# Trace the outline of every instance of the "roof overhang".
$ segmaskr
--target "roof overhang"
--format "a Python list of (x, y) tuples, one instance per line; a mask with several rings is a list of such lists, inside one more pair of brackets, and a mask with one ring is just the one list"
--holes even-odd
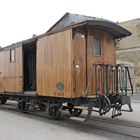
[(119, 38), (130, 36), (132, 33), (118, 25), (112, 22), (100, 21), (87, 21), (87, 24), (90, 26), (96, 27), (106, 31), (114, 35), (114, 38), (118, 39)]
[(90, 20), (82, 22), (75, 24), (74, 24), (70, 26), (64, 27), (66, 28), (61, 28), (58, 30), (52, 31), (54, 32), (48, 31), (47, 33), (48, 35), (51, 34), (62, 31), (67, 29), (80, 27), (83, 26), (87, 26), (100, 29), (108, 32), (112, 34), (113, 35), (115, 39), (117, 39), (125, 37), (130, 36), (132, 33), (122, 27), (118, 25), (113, 22), (103, 21), (93, 20)]

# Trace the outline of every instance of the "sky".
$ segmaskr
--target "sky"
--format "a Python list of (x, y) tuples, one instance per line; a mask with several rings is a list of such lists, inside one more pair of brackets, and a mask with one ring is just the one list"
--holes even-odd
[(0, 46), (3, 47), (32, 37), (33, 34), (39, 35), (45, 32), (58, 20), (67, 12), (84, 15), (102, 18), (110, 20), (116, 22), (120, 22), (137, 18), (140, 18), (140, 0), (0, 0)]

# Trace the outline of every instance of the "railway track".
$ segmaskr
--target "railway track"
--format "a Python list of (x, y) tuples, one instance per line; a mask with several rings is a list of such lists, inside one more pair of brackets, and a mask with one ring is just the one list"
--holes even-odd
[[(122, 122), (124, 121), (115, 120), (115, 121), (110, 118), (106, 119), (108, 118), (99, 117), (101, 118), (97, 117), (92, 117), (90, 121), (86, 123), (84, 122), (79, 122), (81, 123), (86, 126), (95, 129), (95, 128), (100, 130), (113, 133), (125, 136), (128, 136), (136, 140), (140, 140), (140, 124), (137, 124), (133, 122), (126, 121)], [(28, 113), (30, 114), (44, 117), (50, 119), (49, 115), (48, 115), (45, 113), (41, 112), (38, 114), (37, 112), (27, 111), (24, 113)], [(76, 121), (68, 119), (69, 120), (65, 119), (67, 120), (61, 120), (64, 121), (69, 121), (73, 123), (73, 125)], [(70, 115), (66, 112), (65, 112), (62, 114), (68, 117), (70, 117)]]
[(138, 124), (133, 123), (131, 122), (132, 123), (128, 122), (130, 123), (126, 122), (128, 123), (124, 122), (120, 122), (107, 120), (105, 119), (104, 121), (104, 118), (100, 118), (94, 117), (96, 118), (92, 118), (91, 121), (93, 121), (93, 125), (98, 129), (102, 129), (101, 130), (114, 133), (127, 136), (131, 137), (135, 139), (139, 139), (140, 140), (140, 125)]
[[(86, 128), (93, 130), (91, 129), (95, 129), (102, 130), (102, 131), (116, 134), (124, 136), (131, 137), (131, 138), (136, 140), (140, 140), (140, 122), (138, 125), (136, 122), (132, 122), (126, 121), (116, 120), (109, 118), (100, 117), (92, 116), (90, 121), (85, 123), (86, 122), (79, 122), (72, 120), (68, 119), (70, 118), (70, 115), (65, 111), (63, 114), (65, 119), (66, 116), (66, 119), (62, 120), (63, 122), (75, 125), (80, 125), (81, 127), (85, 127), (82, 129), (88, 129)], [(24, 113), (28, 113), (29, 115), (33, 115), (38, 117), (42, 117), (45, 118), (50, 119), (49, 115), (47, 115), (47, 113), (42, 112), (28, 111), (24, 111)], [(16, 110), (12, 108), (7, 108), (7, 106), (6, 106), (7, 110), (14, 111), (18, 111), (19, 113), (19, 111), (17, 108)], [(3, 105), (0, 108), (4, 109), (2, 107), (6, 105)], [(22, 112), (21, 110), (20, 112)]]
[(123, 120), (123, 121), (115, 119), (115, 120), (111, 118), (105, 118), (99, 117), (101, 118), (97, 117), (94, 117), (90, 120), (96, 121), (105, 122), (106, 123), (110, 123), (115, 125), (119, 125), (131, 127), (140, 128), (140, 123), (127, 121)]

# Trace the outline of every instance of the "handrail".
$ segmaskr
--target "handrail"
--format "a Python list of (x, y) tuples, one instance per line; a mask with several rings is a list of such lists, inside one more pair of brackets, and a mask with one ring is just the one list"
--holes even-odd
[(128, 73), (129, 81), (131, 88), (132, 93), (130, 94), (133, 95), (134, 94), (133, 87), (133, 85), (131, 79), (130, 73), (128, 67), (126, 67)]
[[(92, 78), (94, 75), (94, 91), (96, 95), (97, 98), (98, 94), (98, 90), (99, 87), (101, 93), (99, 93), (100, 94), (108, 95), (112, 93), (115, 94), (120, 94), (120, 92), (125, 94), (126, 95), (127, 95), (128, 87), (128, 81), (129, 81), (132, 93), (133, 96), (133, 87), (131, 79), (130, 74), (128, 67), (123, 65), (117, 64), (118, 65), (106, 64), (92, 64), (91, 66), (91, 70), (85, 94), (86, 98), (87, 97), (89, 93), (89, 89), (91, 84)], [(101, 81), (97, 80), (100, 78)]]

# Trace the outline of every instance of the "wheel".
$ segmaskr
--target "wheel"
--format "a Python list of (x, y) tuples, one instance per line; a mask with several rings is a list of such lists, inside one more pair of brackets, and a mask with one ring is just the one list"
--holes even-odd
[(106, 96), (104, 95), (100, 97), (99, 100), (99, 111), (101, 116), (105, 114), (110, 111), (111, 107), (111, 104), (109, 98)]
[(82, 109), (69, 109), (69, 113), (73, 116), (76, 116), (77, 117), (81, 115), (83, 111)]
[(51, 118), (55, 120), (59, 120), (61, 115), (60, 107), (56, 106), (52, 106), (48, 108), (48, 113)]
[(26, 101), (19, 101), (18, 106), (17, 106), (19, 110), (26, 111), (28, 111), (29, 107), (30, 106), (26, 104)]
[(25, 101), (19, 101), (18, 104), (18, 106), (17, 106), (19, 110), (25, 110)]
[(39, 108), (41, 111), (45, 111), (46, 109), (46, 108), (45, 104), (41, 103), (39, 104)]
[(7, 100), (6, 98), (1, 98), (0, 100), (1, 104), (5, 104)]

